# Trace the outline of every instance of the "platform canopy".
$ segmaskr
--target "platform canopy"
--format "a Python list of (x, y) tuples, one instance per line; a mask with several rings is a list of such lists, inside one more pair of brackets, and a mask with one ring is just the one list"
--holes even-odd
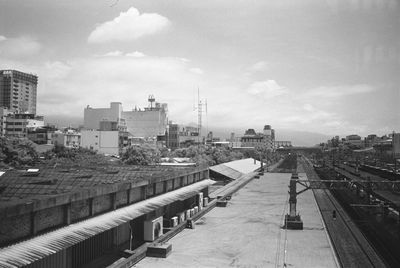
[(98, 234), (116, 227), (131, 220), (174, 202), (194, 195), (206, 187), (215, 183), (214, 180), (206, 179), (170, 192), (151, 198), (142, 201), (86, 220), (75, 223), (16, 244), (0, 249), (0, 268), (20, 267), (25, 266), (76, 244)]
[(210, 167), (210, 171), (215, 172), (229, 178), (233, 180), (235, 180), (246, 174), (250, 173), (255, 171), (261, 167), (261, 162), (256, 160), (252, 158), (246, 158), (248, 159), (244, 159), (233, 161)]

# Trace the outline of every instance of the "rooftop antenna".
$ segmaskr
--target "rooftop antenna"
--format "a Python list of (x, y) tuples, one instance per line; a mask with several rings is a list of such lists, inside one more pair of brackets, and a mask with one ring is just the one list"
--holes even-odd
[(150, 110), (154, 109), (153, 108), (153, 103), (155, 102), (155, 98), (154, 95), (149, 95), (148, 100), (150, 104)]

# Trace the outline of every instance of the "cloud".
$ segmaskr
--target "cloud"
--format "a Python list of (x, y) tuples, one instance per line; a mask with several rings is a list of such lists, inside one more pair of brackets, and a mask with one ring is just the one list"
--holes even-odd
[(254, 64), (250, 67), (250, 70), (254, 72), (265, 70), (266, 66), (267, 68), (267, 63), (264, 61), (260, 61)]
[(117, 50), (118, 51), (114, 51), (108, 52), (105, 54), (101, 56), (107, 57), (112, 56), (110, 57), (116, 56), (120, 56), (124, 54), (122, 52)]
[(362, 94), (372, 92), (376, 90), (377, 89), (369, 85), (361, 84), (357, 84), (359, 85), (353, 85), (331, 86), (325, 86), (312, 89), (307, 92), (306, 95), (312, 97), (337, 98), (351, 95)]
[(8, 38), (4, 36), (0, 36), (0, 56), (10, 58), (19, 58), (29, 56), (36, 54), (40, 51), (42, 47), (40, 43), (30, 37), (23, 36), (14, 38)]
[(202, 75), (204, 72), (202, 69), (198, 68), (191, 68), (190, 71), (195, 74)]
[(104, 22), (97, 26), (95, 30), (91, 32), (88, 38), (88, 43), (103, 43), (113, 41), (131, 41), (147, 35), (151, 35), (157, 33), (166, 28), (170, 25), (170, 21), (167, 18), (155, 13), (144, 13), (140, 14), (136, 8), (132, 7), (125, 12), (121, 12), (119, 16), (110, 21)]
[(257, 81), (251, 84), (247, 91), (249, 93), (252, 95), (258, 96), (262, 96), (265, 98), (271, 98), (282, 95), (287, 93), (287, 90), (279, 85), (278, 84), (275, 80), (268, 80), (264, 81)]
[(138, 57), (138, 58), (146, 56), (144, 53), (137, 51), (135, 51), (131, 53), (127, 53), (126, 56), (133, 57)]

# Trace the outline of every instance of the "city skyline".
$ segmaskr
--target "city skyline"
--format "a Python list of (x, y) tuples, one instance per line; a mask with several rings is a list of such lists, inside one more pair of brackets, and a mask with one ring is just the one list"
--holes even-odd
[(254, 128), (268, 123), (279, 129), (302, 130), (330, 135), (359, 134), (363, 136), (373, 133), (382, 135), (400, 130), (399, 86), (400, 54), (399, 19), (397, 15), (400, 7), (397, 1), (305, 1), (298, 3), (287, 1), (254, 1), (250, 4), (245, 1), (190, 1), (183, 3), (176, 1), (157, 2), (153, 1), (82, 1), (78, 4), (60, 1), (0, 1), (0, 69), (13, 69), (38, 75), (38, 114), (82, 118), (84, 106), (105, 107), (111, 101), (123, 102), (124, 110), (147, 106), (147, 96), (153, 94), (157, 101), (168, 103), (170, 120), (184, 124), (197, 121), (197, 112), (192, 110), (199, 87), (202, 100), (207, 98), (208, 108), (207, 120), (210, 127)]

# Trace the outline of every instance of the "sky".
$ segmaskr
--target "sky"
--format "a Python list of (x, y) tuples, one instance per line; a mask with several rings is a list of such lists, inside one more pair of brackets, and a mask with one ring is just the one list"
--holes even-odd
[(197, 113), (194, 109), (199, 89), (201, 103), (207, 102), (207, 108), (203, 107), (203, 124), (212, 127), (261, 130), (266, 123), (277, 129), (314, 132), (332, 136), (354, 134), (365, 136), (372, 133), (380, 135), (400, 130), (400, 2), (396, 0), (306, 0), (299, 1), (275, 0), (245, 0), (162, 1), (94, 0), (69, 1), (53, 0), (0, 0), (0, 69), (14, 69), (39, 75), (37, 112), (42, 115), (83, 119), (83, 109), (88, 105), (95, 108), (106, 107), (113, 101), (122, 102), (124, 110), (148, 106), (147, 97), (153, 94), (158, 102), (168, 103), (169, 120), (182, 124), (197, 122)]

